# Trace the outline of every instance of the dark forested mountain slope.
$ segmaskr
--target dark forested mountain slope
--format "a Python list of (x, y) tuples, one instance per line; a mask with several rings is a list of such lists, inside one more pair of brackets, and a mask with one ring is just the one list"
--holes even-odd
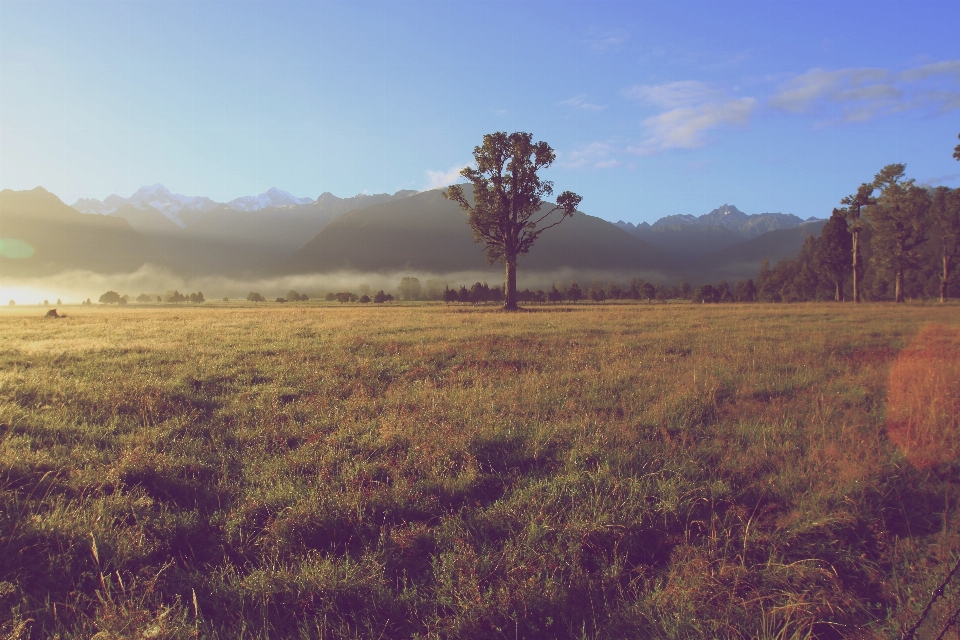
[(317, 200), (304, 203), (243, 210), (232, 204), (221, 204), (200, 208), (183, 207), (176, 211), (176, 222), (167, 214), (145, 203), (122, 202), (109, 216), (121, 217), (148, 239), (166, 264), (182, 275), (220, 275), (239, 276), (274, 275), (282, 272), (290, 254), (334, 220), (355, 208), (409, 197), (414, 191), (400, 191), (394, 194), (359, 195), (351, 198), (340, 198), (324, 192)]
[(3, 190), (0, 194), (0, 237), (3, 243), (0, 253), (0, 272), (9, 276), (26, 276), (51, 274), (70, 269), (80, 269), (103, 273), (133, 272), (147, 262), (160, 262), (160, 256), (154, 247), (141, 235), (132, 229), (126, 220), (117, 217), (82, 214), (64, 203), (56, 196), (38, 187), (29, 191)]
[(795, 227), (770, 231), (695, 260), (691, 260), (686, 272), (705, 282), (716, 282), (723, 279), (732, 282), (737, 280), (756, 277), (762, 260), (766, 258), (773, 264), (782, 259), (796, 257), (808, 235), (818, 236), (827, 220), (814, 220)]
[[(384, 271), (404, 268), (438, 272), (488, 268), (482, 247), (475, 242), (464, 214), (455, 203), (443, 198), (440, 189), (417, 194), (401, 200), (354, 211), (327, 226), (294, 254), (289, 270), (300, 272), (319, 272), (346, 269), (365, 271)], [(654, 270), (666, 267), (671, 262), (661, 250), (601, 219), (578, 212), (575, 216), (543, 234), (528, 254), (521, 257), (520, 268), (541, 271), (566, 267), (588, 269)]]

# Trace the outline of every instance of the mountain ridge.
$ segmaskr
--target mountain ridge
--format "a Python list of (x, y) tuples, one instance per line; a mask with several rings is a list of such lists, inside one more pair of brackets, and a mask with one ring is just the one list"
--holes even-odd
[[(327, 226), (291, 256), (290, 270), (296, 272), (348, 270), (379, 271), (410, 269), (432, 272), (490, 270), (481, 246), (476, 243), (465, 216), (456, 203), (442, 197), (441, 189), (421, 192), (400, 201), (390, 202), (355, 210)], [(671, 261), (659, 249), (621, 230), (607, 221), (578, 211), (573, 217), (540, 237), (532, 252), (520, 256), (520, 269), (541, 271), (574, 266), (580, 269), (654, 271)]]
[[(235, 209), (227, 202), (204, 208), (183, 208), (178, 211), (177, 222), (150, 204), (125, 202), (105, 216), (123, 218), (135, 230), (144, 236), (175, 272), (187, 275), (214, 274), (218, 275), (247, 276), (259, 273), (273, 275), (281, 272), (287, 256), (331, 222), (354, 209), (408, 197), (416, 192), (401, 189), (393, 194), (361, 194), (348, 198), (340, 198), (328, 192), (321, 194), (316, 200), (261, 208)], [(273, 195), (285, 199), (289, 194), (276, 190)]]
[[(207, 210), (184, 208), (177, 212), (183, 227), (150, 203), (114, 202), (120, 206), (108, 215), (82, 214), (41, 188), (28, 192), (4, 191), (0, 213), (4, 235), (36, 247), (36, 255), (23, 260), (1, 255), (7, 274), (49, 273), (59, 268), (79, 268), (106, 273), (124, 272), (146, 263), (160, 265), (181, 276), (266, 277), (344, 271), (492, 272), (481, 246), (475, 242), (463, 212), (437, 190), (421, 192), (404, 191), (340, 198), (326, 192), (310, 203), (239, 211), (223, 203)], [(530, 253), (522, 256), (519, 264), (523, 272), (554, 273), (558, 270), (634, 274), (665, 282), (686, 280), (692, 283), (755, 277), (763, 256), (774, 261), (797, 254), (806, 236), (818, 233), (824, 220), (802, 221), (789, 214), (745, 214), (729, 204), (701, 216), (682, 217), (680, 224), (663, 224), (654, 231), (646, 224), (647, 237), (583, 212), (544, 234)], [(760, 219), (797, 225), (765, 232), (743, 224)]]
[(0, 191), (0, 227), (5, 238), (14, 239), (30, 247), (29, 255), (10, 257), (0, 254), (0, 273), (6, 276), (26, 277), (53, 274), (72, 269), (82, 269), (103, 273), (129, 273), (150, 262), (157, 263), (162, 259), (155, 248), (123, 218), (82, 214), (64, 203), (56, 196), (40, 187), (27, 191), (14, 191), (9, 189)]

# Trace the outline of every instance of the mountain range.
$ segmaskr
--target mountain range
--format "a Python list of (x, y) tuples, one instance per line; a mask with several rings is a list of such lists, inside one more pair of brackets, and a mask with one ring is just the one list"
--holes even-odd
[[(389, 272), (405, 270), (430, 273), (488, 271), (495, 280), (501, 268), (488, 266), (482, 248), (475, 243), (462, 211), (438, 190), (422, 192), (406, 191), (341, 198), (325, 192), (315, 200), (297, 198), (279, 189), (221, 204), (205, 197), (174, 194), (159, 184), (139, 189), (130, 199), (112, 195), (101, 201), (86, 198), (69, 207), (44, 189), (0, 192), (0, 236), (25, 242), (36, 249), (32, 257), (11, 258), (0, 251), (2, 273), (23, 275), (56, 273), (56, 269), (86, 269), (104, 273), (129, 272), (146, 263), (161, 265), (182, 276), (258, 277), (340, 271)], [(669, 216), (651, 224), (613, 223), (579, 212), (542, 236), (529, 254), (520, 257), (520, 274), (561, 270), (633, 274), (670, 283), (685, 280), (693, 283), (754, 277), (764, 256), (772, 262), (796, 255), (807, 235), (819, 233), (824, 221), (778, 213), (746, 214), (729, 204), (705, 214)]]
[(406, 197), (417, 192), (407, 190), (389, 194), (362, 194), (349, 198), (340, 198), (327, 192), (315, 199), (295, 197), (284, 191), (273, 188), (259, 195), (239, 198), (227, 203), (217, 203), (206, 197), (193, 197), (174, 194), (160, 184), (141, 188), (128, 199), (113, 195), (103, 200), (80, 200), (72, 206), (81, 212), (125, 219), (132, 229), (143, 235), (164, 258), (164, 263), (184, 276), (215, 275), (246, 276), (275, 275), (286, 272), (288, 256), (335, 219), (351, 210)]
[(746, 214), (733, 205), (724, 205), (700, 216), (685, 214), (666, 216), (651, 224), (645, 222), (640, 225), (619, 221), (615, 225), (628, 232), (666, 249), (673, 255), (682, 260), (698, 259), (709, 253), (719, 251), (772, 231), (794, 228), (816, 221), (816, 218), (803, 219), (792, 214), (774, 213)]

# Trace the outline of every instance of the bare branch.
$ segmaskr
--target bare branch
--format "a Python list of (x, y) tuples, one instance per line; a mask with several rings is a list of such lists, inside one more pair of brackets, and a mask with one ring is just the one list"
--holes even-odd
[(534, 226), (538, 225), (540, 222), (549, 216), (554, 212), (563, 210), (563, 207), (559, 206), (555, 206), (555, 207), (539, 218), (535, 221), (528, 223)]

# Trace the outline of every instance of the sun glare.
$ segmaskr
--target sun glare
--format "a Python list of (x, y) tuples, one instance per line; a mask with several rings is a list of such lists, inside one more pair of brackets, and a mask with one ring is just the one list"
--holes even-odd
[(52, 289), (18, 286), (13, 286), (0, 283), (0, 306), (10, 306), (11, 300), (17, 305), (33, 305), (44, 304), (45, 299), (48, 303), (53, 304), (59, 299), (63, 300), (65, 296), (65, 292)]

